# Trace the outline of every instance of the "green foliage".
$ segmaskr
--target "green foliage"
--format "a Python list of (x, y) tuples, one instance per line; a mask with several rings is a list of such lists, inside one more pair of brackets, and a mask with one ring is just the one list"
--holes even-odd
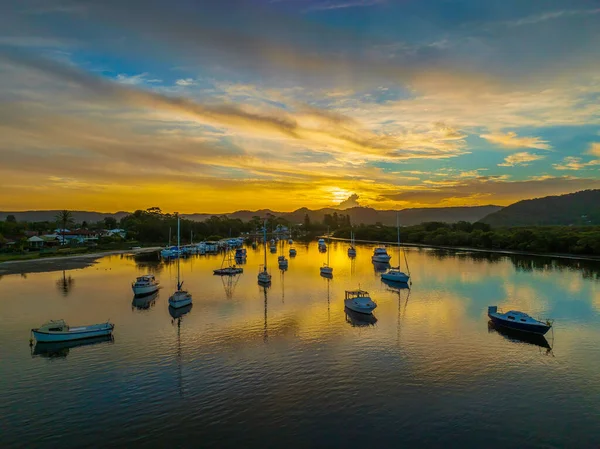
[(16, 223), (16, 221), (17, 221), (15, 216), (13, 215), (7, 215), (6, 220), (6, 222)]
[[(432, 222), (419, 225), (401, 228), (401, 242), (441, 246), (466, 247), (495, 250), (509, 250), (542, 253), (563, 253), (600, 256), (600, 226), (561, 226), (515, 227), (511, 228), (503, 227), (492, 229), (488, 224), (460, 222), (452, 224), (436, 222)], [(396, 240), (396, 227), (366, 226), (362, 225), (353, 229), (358, 240), (364, 240), (387, 241), (392, 242)], [(335, 237), (350, 238), (350, 228), (343, 228), (335, 232)]]

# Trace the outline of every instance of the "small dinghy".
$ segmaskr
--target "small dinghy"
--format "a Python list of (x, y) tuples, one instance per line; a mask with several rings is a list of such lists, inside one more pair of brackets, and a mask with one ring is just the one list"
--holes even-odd
[(373, 310), (377, 307), (377, 304), (371, 299), (369, 294), (367, 291), (359, 290), (355, 290), (351, 291), (345, 291), (345, 307), (352, 311), (364, 314), (372, 314)]
[(553, 324), (552, 320), (539, 321), (533, 318), (527, 314), (519, 311), (512, 310), (506, 313), (504, 313), (495, 306), (488, 306), (488, 316), (495, 325), (505, 327), (510, 329), (542, 335), (546, 334)]
[(88, 338), (111, 335), (114, 328), (114, 324), (108, 322), (100, 324), (72, 327), (66, 324), (64, 320), (51, 320), (44, 324), (38, 328), (32, 329), (33, 337), (39, 342), (53, 342), (68, 341)]

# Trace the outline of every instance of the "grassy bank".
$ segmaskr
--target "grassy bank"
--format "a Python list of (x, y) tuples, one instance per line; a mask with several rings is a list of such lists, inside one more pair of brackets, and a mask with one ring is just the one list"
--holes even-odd
[(121, 250), (127, 250), (137, 246), (143, 246), (135, 242), (118, 242), (92, 247), (66, 247), (49, 250), (13, 252), (0, 253), (0, 263), (11, 261), (24, 261), (48, 258), (65, 257), (79, 255), (91, 254)]

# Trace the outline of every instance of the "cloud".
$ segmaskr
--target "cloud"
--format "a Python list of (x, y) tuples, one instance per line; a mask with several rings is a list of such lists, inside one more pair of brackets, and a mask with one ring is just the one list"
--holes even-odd
[(592, 143), (591, 143), (588, 150), (587, 150), (586, 154), (595, 156), (599, 158), (600, 158), (600, 142), (594, 142)]
[(512, 181), (492, 176), (466, 180), (457, 184), (445, 187), (431, 188), (418, 186), (401, 192), (382, 195), (383, 199), (408, 202), (412, 204), (433, 205), (469, 204), (473, 205), (480, 204), (495, 204), (506, 205), (521, 199), (541, 197), (551, 195), (558, 195), (586, 189), (600, 188), (600, 179), (588, 178), (556, 177), (548, 177), (518, 181)]
[(175, 83), (176, 85), (181, 86), (190, 86), (196, 84), (196, 82), (191, 78), (187, 78), (185, 79), (178, 79)]
[(560, 18), (577, 16), (582, 15), (592, 15), (600, 13), (600, 8), (595, 9), (579, 10), (567, 10), (551, 11), (533, 15), (510, 21), (502, 22), (509, 27), (517, 27), (527, 25), (532, 25), (550, 20), (558, 19)]
[(116, 77), (116, 81), (122, 84), (129, 85), (140, 85), (146, 83), (160, 83), (163, 81), (159, 79), (148, 79), (148, 73), (140, 73), (142, 74), (134, 75), (118, 74)]
[(515, 132), (509, 132), (505, 134), (500, 133), (492, 134), (486, 134), (480, 135), (480, 137), (498, 145), (509, 148), (531, 148), (548, 150), (552, 148), (547, 142), (538, 137), (518, 137)]
[(337, 209), (341, 209), (342, 210), (355, 207), (359, 207), (360, 205), (358, 201), (359, 197), (359, 195), (355, 193), (351, 195), (347, 198), (347, 199), (339, 203), (336, 207)]
[(553, 168), (557, 170), (571, 170), (575, 171), (584, 169), (589, 167), (594, 166), (600, 165), (600, 160), (594, 160), (587, 162), (582, 162), (582, 159), (579, 157), (565, 157), (562, 162), (557, 164), (553, 164)]
[(534, 154), (526, 152), (520, 152), (508, 156), (505, 158), (503, 163), (498, 164), (498, 166), (508, 167), (519, 166), (517, 165), (524, 166), (528, 166), (530, 162), (542, 159), (546, 156)]
[(334, 1), (329, 1), (318, 3), (306, 8), (305, 12), (315, 11), (330, 10), (342, 9), (360, 7), (374, 6), (383, 4), (387, 2), (387, 0), (353, 0), (349, 1), (344, 1), (340, 2)]

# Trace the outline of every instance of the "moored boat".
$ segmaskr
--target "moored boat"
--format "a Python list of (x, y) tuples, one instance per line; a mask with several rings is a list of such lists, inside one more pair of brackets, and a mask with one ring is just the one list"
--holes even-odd
[[(177, 264), (177, 290), (169, 297), (168, 302), (170, 306), (176, 309), (187, 306), (192, 303), (192, 296), (188, 291), (182, 290), (183, 282), (180, 275), (180, 261), (178, 257)], [(178, 246), (180, 246), (180, 217), (177, 213), (178, 225)]]
[(553, 322), (552, 320), (541, 321), (533, 318), (527, 314), (523, 312), (512, 310), (508, 312), (504, 313), (495, 306), (488, 306), (488, 316), (490, 319), (496, 326), (500, 326), (519, 331), (542, 335), (546, 334), (552, 326)]
[(45, 323), (39, 328), (32, 329), (33, 337), (39, 342), (53, 342), (68, 341), (88, 338), (111, 335), (115, 325), (109, 322), (98, 324), (71, 327), (62, 319), (60, 320), (52, 320)]
[(290, 248), (289, 251), (289, 256), (291, 257), (295, 257), (297, 254), (297, 252), (295, 248)]
[[(333, 274), (333, 267), (330, 266), (330, 254), (331, 253), (327, 252), (327, 262), (320, 267), (320, 274), (324, 276), (331, 277)], [(322, 239), (320, 239), (319, 241), (319, 245), (320, 243)], [(328, 232), (329, 234), (329, 230), (328, 228)]]
[[(398, 260), (398, 266), (390, 268), (387, 272), (381, 274), (381, 278), (388, 281), (400, 283), (409, 283), (410, 275), (402, 271), (400, 267), (401, 262), (400, 251), (400, 234), (399, 215), (397, 215), (397, 238)], [(406, 266), (408, 267), (407, 259), (405, 255)]]
[(373, 262), (382, 263), (387, 263), (391, 260), (391, 256), (389, 256), (385, 247), (378, 247), (376, 248), (375, 248), (372, 256), (372, 260)]
[(264, 286), (268, 286), (271, 282), (271, 275), (268, 271), (267, 266), (267, 254), (266, 241), (267, 243), (266, 234), (266, 229), (267, 223), (265, 219), (263, 230), (264, 236), (263, 240), (264, 244), (264, 264), (259, 267), (258, 280), (258, 284)]
[(160, 286), (154, 275), (149, 274), (143, 276), (137, 277), (135, 282), (132, 283), (132, 288), (134, 295), (139, 296), (148, 295), (158, 291)]
[(377, 305), (371, 298), (367, 291), (359, 290), (354, 290), (350, 291), (345, 291), (345, 307), (355, 312), (366, 314), (371, 314)]

